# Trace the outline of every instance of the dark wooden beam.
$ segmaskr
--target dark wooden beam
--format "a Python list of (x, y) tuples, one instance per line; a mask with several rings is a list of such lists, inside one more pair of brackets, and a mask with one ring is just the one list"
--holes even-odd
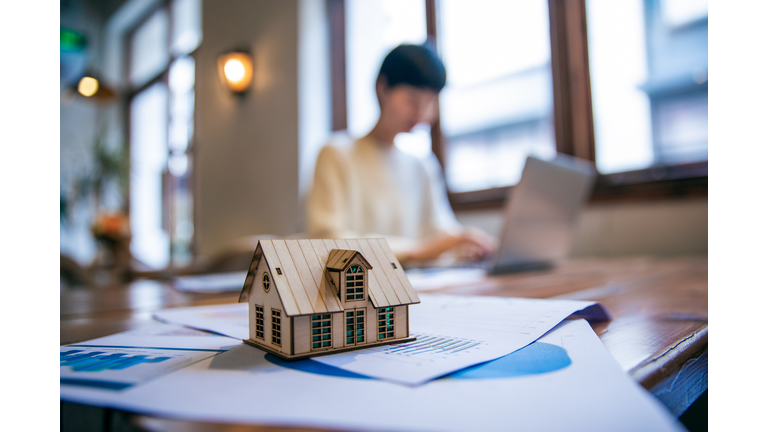
[(347, 130), (346, 62), (346, 51), (345, 42), (346, 38), (345, 29), (345, 5), (344, 0), (327, 0), (328, 13), (330, 24), (331, 101), (332, 107), (332, 131)]
[(556, 142), (558, 152), (573, 155), (590, 161), (595, 161), (594, 138), (586, 20), (586, 5), (584, 0), (549, 0), (552, 74), (553, 80), (554, 110), (554, 123)]

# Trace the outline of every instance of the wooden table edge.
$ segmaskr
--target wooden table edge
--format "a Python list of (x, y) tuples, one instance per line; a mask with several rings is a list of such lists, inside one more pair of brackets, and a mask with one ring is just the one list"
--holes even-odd
[(660, 382), (675, 371), (681, 369), (684, 364), (689, 360), (697, 357), (708, 348), (708, 324), (707, 324), (689, 336), (665, 351), (645, 361), (628, 372), (630, 376), (645, 388), (649, 390), (653, 388)]

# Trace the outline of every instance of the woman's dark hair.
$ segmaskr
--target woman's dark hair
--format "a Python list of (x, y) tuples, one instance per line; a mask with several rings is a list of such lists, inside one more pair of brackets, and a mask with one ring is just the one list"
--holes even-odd
[(421, 45), (401, 44), (388, 53), (384, 59), (379, 74), (379, 79), (386, 78), (386, 83), (389, 88), (401, 84), (406, 84), (418, 87), (425, 87), (439, 92), (446, 84), (446, 71), (442, 62), (427, 44)]

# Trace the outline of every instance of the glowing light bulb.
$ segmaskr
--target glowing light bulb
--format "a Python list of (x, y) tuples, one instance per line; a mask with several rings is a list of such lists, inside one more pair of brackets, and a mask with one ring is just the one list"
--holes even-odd
[(89, 77), (83, 77), (78, 84), (78, 92), (84, 96), (89, 97), (93, 96), (97, 92), (99, 88), (99, 82), (95, 78)]
[(250, 86), (253, 79), (253, 61), (248, 53), (242, 52), (230, 52), (219, 56), (217, 62), (221, 83), (230, 90), (236, 93), (244, 93)]
[(226, 62), (224, 69), (225, 75), (229, 81), (234, 82), (238, 82), (244, 78), (245, 72), (245, 68), (241, 61), (237, 59), (231, 59)]

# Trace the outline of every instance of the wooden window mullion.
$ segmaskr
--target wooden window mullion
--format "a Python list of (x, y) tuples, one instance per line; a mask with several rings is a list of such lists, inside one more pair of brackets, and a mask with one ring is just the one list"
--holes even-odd
[[(446, 164), (446, 157), (445, 142), (441, 127), (440, 114), (439, 95), (435, 110), (435, 118), (431, 126), (430, 132), (432, 144), (432, 150), (441, 166), (444, 173)], [(435, 44), (435, 50), (437, 53), (438, 47), (437, 13), (435, 0), (425, 0), (425, 8), (427, 37)]]
[(586, 22), (586, 4), (584, 0), (549, 0), (550, 32), (554, 104), (554, 123), (557, 151), (563, 153), (573, 155), (590, 161), (595, 161), (595, 152), (590, 79)]
[(345, 4), (344, 0), (329, 0), (327, 2), (330, 32), (330, 62), (331, 84), (331, 113), (332, 131), (347, 130), (346, 69), (346, 55), (345, 8)]

